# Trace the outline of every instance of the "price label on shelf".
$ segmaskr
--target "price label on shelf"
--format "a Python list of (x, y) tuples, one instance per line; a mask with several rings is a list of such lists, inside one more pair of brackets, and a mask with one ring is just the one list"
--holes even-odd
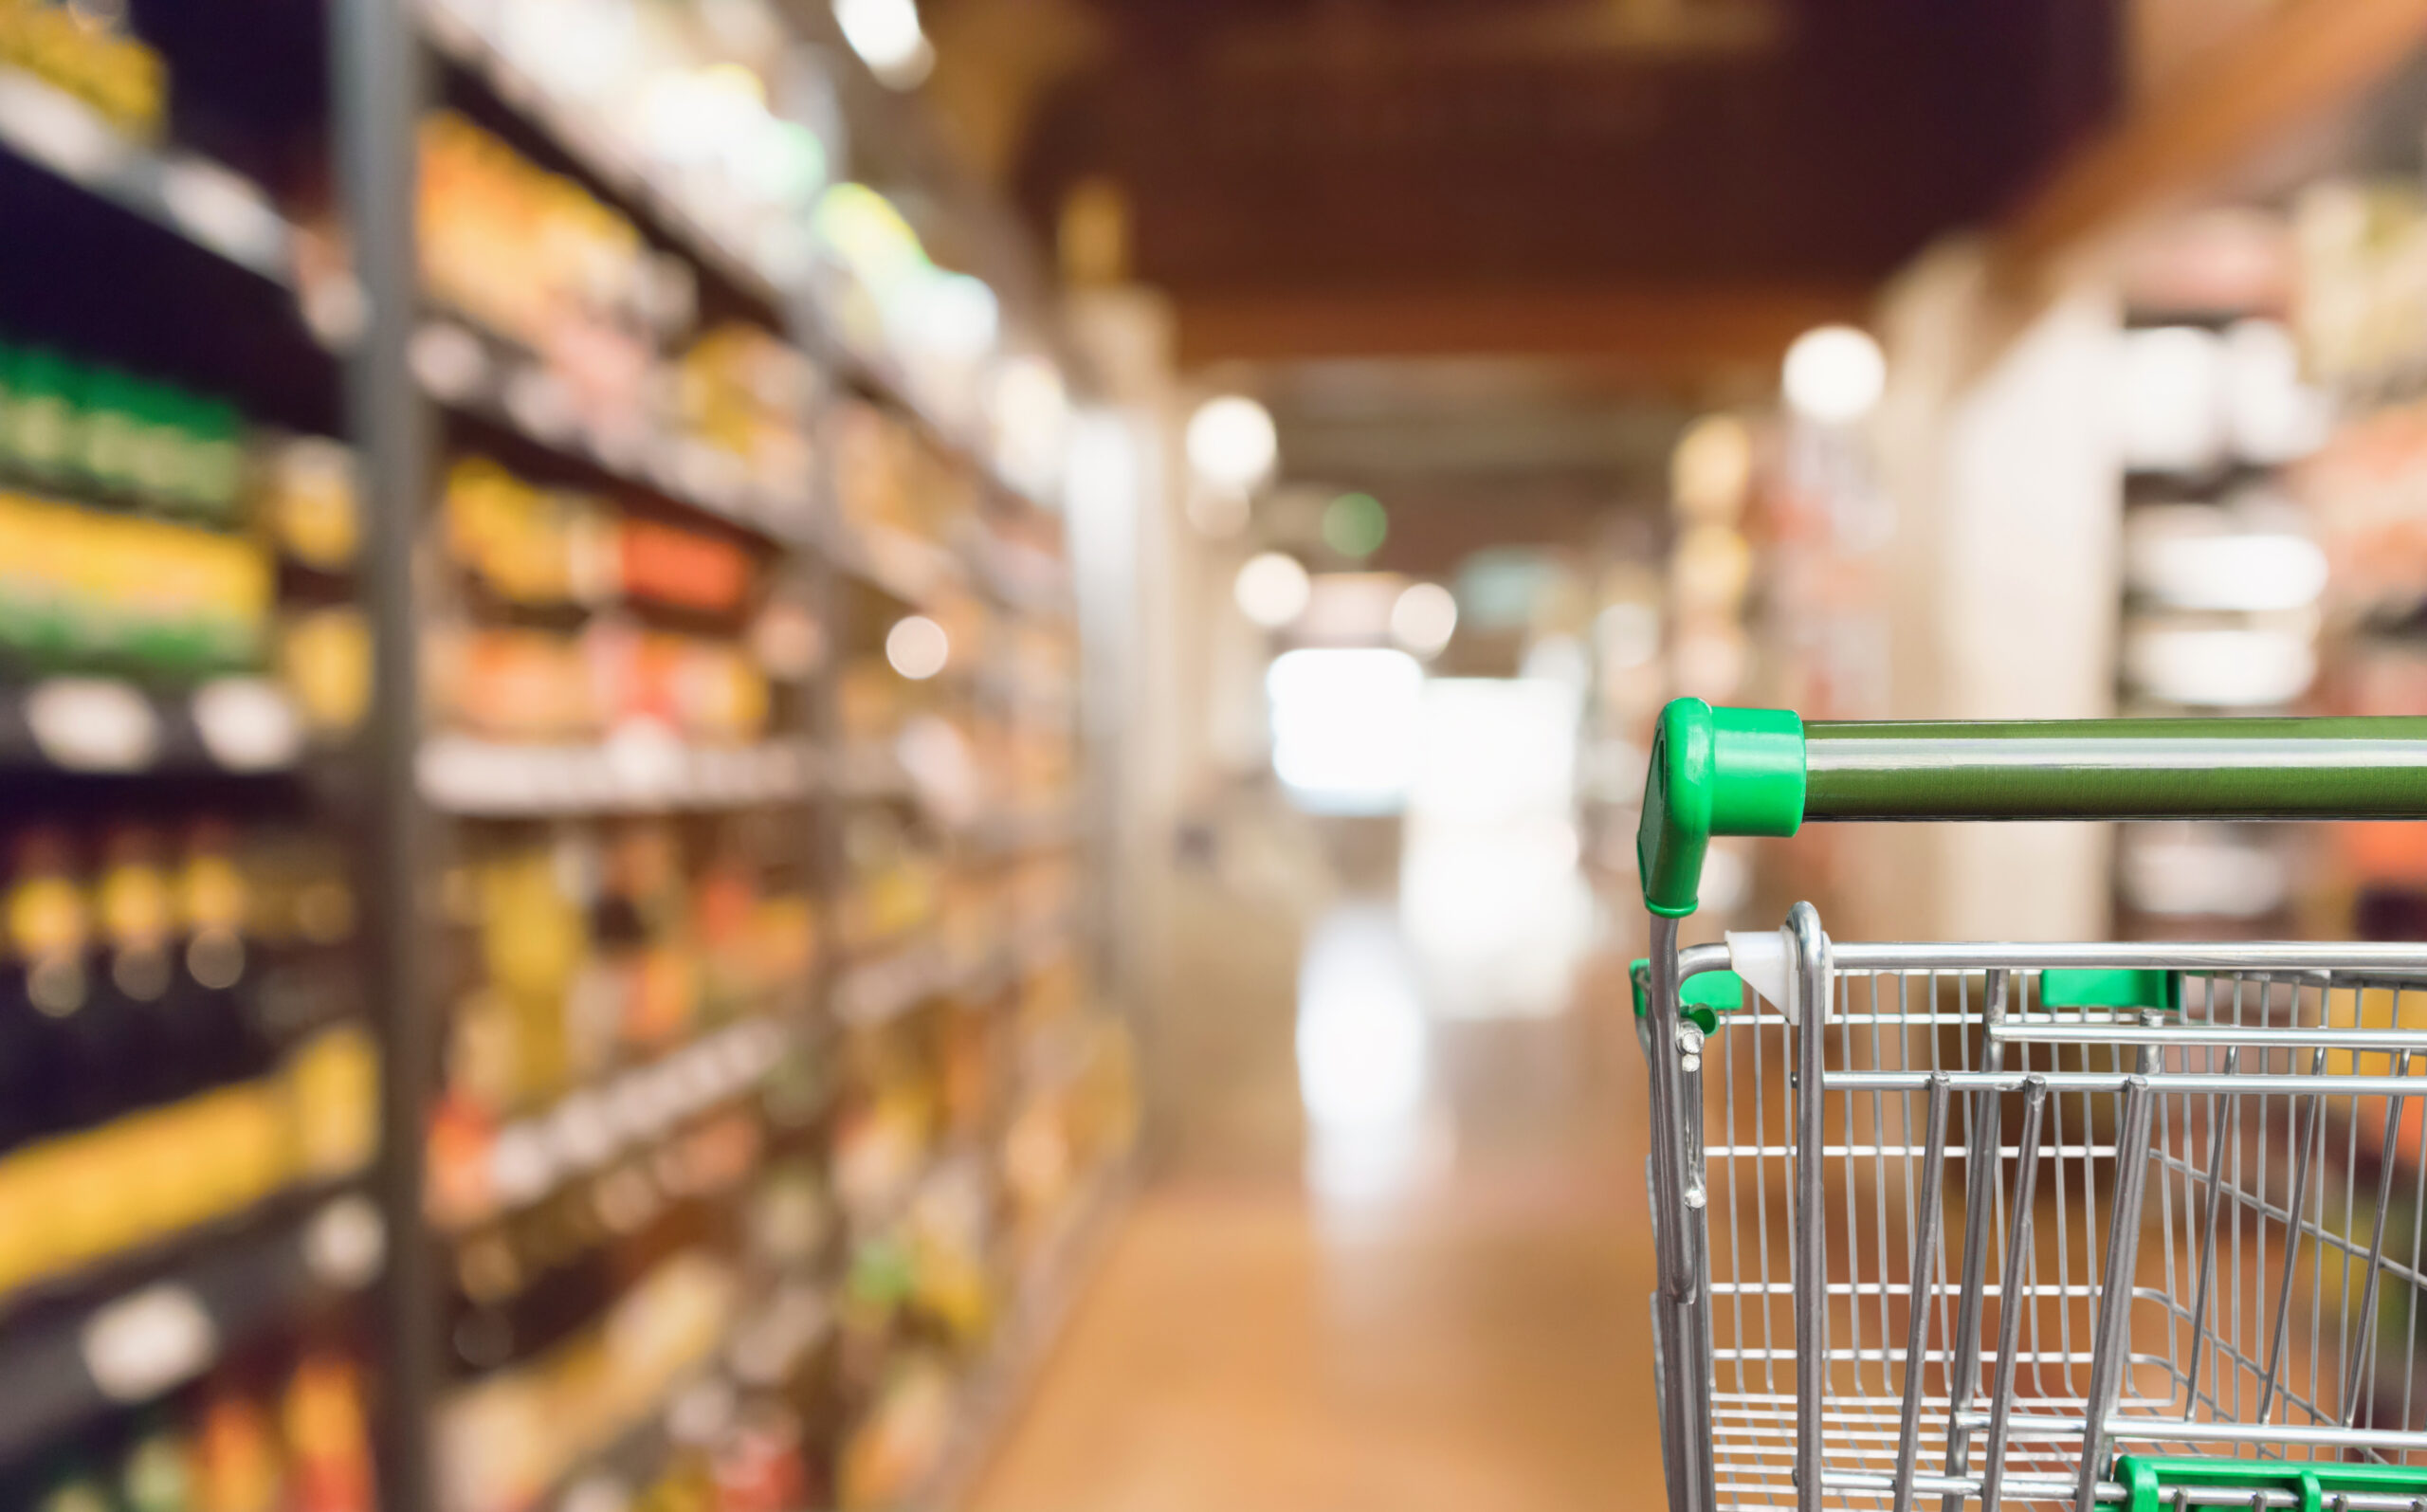
[(116, 1402), (132, 1403), (148, 1400), (202, 1374), (215, 1359), (219, 1345), (217, 1330), (198, 1296), (182, 1284), (163, 1283), (139, 1290), (96, 1312), (85, 1325), (81, 1342), (85, 1367), (101, 1393)]
[(323, 1284), (347, 1290), (358, 1289), (376, 1277), (385, 1262), (386, 1226), (374, 1203), (356, 1194), (333, 1201), (313, 1217), (303, 1235), (304, 1255), (309, 1271)]
[(75, 182), (96, 186), (121, 172), (132, 153), (131, 143), (79, 100), (30, 77), (9, 70), (0, 70), (0, 141)]
[(560, 446), (573, 436), (579, 422), (573, 397), (565, 384), (553, 373), (537, 365), (523, 365), (507, 380), (503, 394), (504, 407), (514, 423), (533, 437), (553, 446)]
[(257, 678), (228, 678), (211, 681), (196, 692), (192, 705), (195, 724), (206, 750), (217, 764), (236, 773), (270, 771), (292, 765), (301, 754), (303, 733), (292, 702), (274, 683)]
[(108, 679), (57, 678), (38, 684), (28, 696), (26, 716), (36, 744), (46, 757), (60, 767), (80, 771), (122, 773), (141, 770), (156, 759), (160, 742), (159, 719), (151, 704), (131, 684)]
[(431, 323), (416, 331), (409, 345), (408, 361), (416, 378), (433, 396), (452, 403), (472, 399), (491, 378), (491, 362), (477, 337), (462, 327), (447, 323)]
[(219, 166), (194, 159), (175, 159), (163, 165), (159, 190), (172, 217), (193, 240), (247, 267), (284, 270), (288, 257), (288, 226), (256, 187)]

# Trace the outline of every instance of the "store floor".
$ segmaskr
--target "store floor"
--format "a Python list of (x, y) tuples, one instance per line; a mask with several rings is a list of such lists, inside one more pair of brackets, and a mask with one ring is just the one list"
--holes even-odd
[(1185, 984), (1162, 1062), (1187, 1068), (1167, 1096), (1163, 1167), (1139, 1197), (973, 1501), (976, 1512), (1474, 1512), (1651, 1504), (1660, 1485), (1646, 1304), (1651, 1274), (1644, 1209), (1641, 1070), (1612, 961), (1589, 961), (1572, 1003), (1551, 1014), (1448, 1021), (1428, 1014), (1412, 1036), (1389, 1008), (1388, 975), (1408, 965), (1388, 901), (1350, 897), (1303, 909), (1307, 930), (1268, 892), (1189, 881), (1175, 981)]

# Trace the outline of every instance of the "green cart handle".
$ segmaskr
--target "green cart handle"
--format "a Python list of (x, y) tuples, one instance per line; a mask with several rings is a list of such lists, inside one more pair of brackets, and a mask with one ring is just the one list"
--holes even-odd
[(2300, 819), (2427, 818), (2427, 718), (2205, 719), (2006, 722), (1812, 722), (1788, 710), (1716, 708), (1697, 699), (1679, 699), (1662, 710), (1651, 752), (1636, 847), (1645, 900), (1652, 913), (1679, 919), (1695, 911), (1702, 863), (1712, 835), (1789, 836), (1807, 820)]

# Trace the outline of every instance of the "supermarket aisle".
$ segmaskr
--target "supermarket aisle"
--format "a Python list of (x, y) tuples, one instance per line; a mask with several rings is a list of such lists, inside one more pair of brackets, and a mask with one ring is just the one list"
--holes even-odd
[(1181, 1018), (1206, 1028), (1201, 1092), (1183, 1101), (1176, 1167), (1142, 1196), (976, 1501), (979, 1512), (1228, 1512), (1232, 1509), (1564, 1509), (1616, 1502), (1658, 1473), (1645, 1303), (1651, 1263), (1641, 1234), (1640, 1069), (1607, 962), (1587, 975), (1576, 1008), (1560, 1016), (1428, 1024), (1415, 1101), (1390, 1106), (1396, 1050), (1387, 1032), (1356, 1036), (1359, 1075), (1325, 1094), (1321, 1004), (1345, 938), (1351, 957), (1375, 937), (1376, 907), (1350, 900), (1316, 917), (1292, 981), (1285, 927), (1269, 918), (1254, 932), (1232, 906), (1208, 897), (1195, 920), (1197, 991), (1230, 997)]

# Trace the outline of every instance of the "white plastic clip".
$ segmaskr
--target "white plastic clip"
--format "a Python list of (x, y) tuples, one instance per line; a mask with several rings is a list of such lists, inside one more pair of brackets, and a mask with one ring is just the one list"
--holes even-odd
[(1729, 952), (1731, 969), (1762, 998), (1772, 1004), (1791, 1025), (1798, 1024), (1798, 1008), (1789, 988), (1789, 963), (1793, 957), (1792, 938), (1784, 927), (1772, 931), (1728, 932), (1724, 937)]

